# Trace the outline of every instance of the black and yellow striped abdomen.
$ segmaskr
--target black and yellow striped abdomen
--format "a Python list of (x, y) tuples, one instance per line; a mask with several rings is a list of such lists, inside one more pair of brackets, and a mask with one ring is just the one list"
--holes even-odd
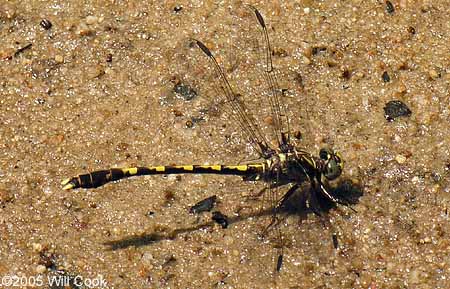
[(115, 168), (104, 170), (99, 170), (67, 179), (62, 182), (63, 188), (66, 190), (78, 188), (95, 188), (110, 182), (134, 176), (166, 174), (215, 174), (226, 175), (249, 176), (262, 175), (266, 170), (266, 163), (254, 163), (256, 164), (236, 165), (193, 165), (171, 166), (129, 167), (131, 168)]

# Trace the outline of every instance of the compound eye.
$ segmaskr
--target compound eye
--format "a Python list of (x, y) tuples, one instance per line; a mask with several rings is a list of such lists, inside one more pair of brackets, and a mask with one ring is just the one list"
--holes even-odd
[(342, 163), (340, 159), (336, 157), (333, 157), (326, 165), (325, 170), (323, 174), (329, 180), (333, 180), (340, 176), (342, 172)]
[(322, 173), (328, 180), (332, 180), (335, 179), (341, 175), (343, 168), (344, 163), (339, 153), (332, 150), (328, 148), (322, 148), (319, 153), (319, 156), (321, 160), (325, 161), (325, 165)]
[(328, 160), (332, 157), (333, 152), (329, 149), (327, 148), (324, 148), (320, 149), (319, 155), (320, 159), (327, 161)]

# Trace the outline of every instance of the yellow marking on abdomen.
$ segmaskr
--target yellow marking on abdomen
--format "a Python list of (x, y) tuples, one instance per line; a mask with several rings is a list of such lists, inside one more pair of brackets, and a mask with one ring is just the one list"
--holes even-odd
[(221, 171), (222, 167), (221, 165), (202, 165), (197, 167), (200, 167), (198, 168), (209, 169), (219, 171)]
[(241, 171), (247, 171), (249, 166), (247, 165), (233, 165), (229, 166), (225, 166), (224, 168), (233, 169)]
[(153, 167), (157, 172), (164, 172), (166, 170), (165, 166), (157, 166)]
[(193, 171), (194, 168), (193, 165), (184, 165), (180, 166), (173, 166), (173, 168), (186, 170), (187, 171)]
[(134, 168), (123, 168), (122, 170), (124, 174), (128, 174), (127, 173), (130, 175), (136, 175), (138, 170), (136, 167), (132, 167)]
[(266, 169), (266, 165), (264, 164), (252, 164), (247, 166), (250, 168), (250, 167), (263, 170), (263, 173)]

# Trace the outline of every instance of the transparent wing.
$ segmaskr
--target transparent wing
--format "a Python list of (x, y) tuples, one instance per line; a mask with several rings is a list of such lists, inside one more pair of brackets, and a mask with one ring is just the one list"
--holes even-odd
[(256, 22), (257, 32), (249, 33), (249, 37), (254, 37), (253, 46), (254, 44), (254, 50), (257, 56), (255, 58), (255, 64), (260, 71), (263, 87), (260, 87), (258, 92), (268, 105), (270, 108), (270, 112), (272, 123), (272, 133), (281, 152), (288, 152), (292, 147), (290, 143), (290, 130), (289, 119), (286, 106), (283, 101), (283, 92), (280, 86), (277, 77), (277, 73), (273, 65), (272, 56), (273, 51), (271, 45), (267, 27), (263, 18), (259, 11), (254, 6), (248, 6), (256, 18)]
[(258, 153), (260, 157), (267, 158), (274, 154), (274, 149), (271, 148), (266, 138), (257, 124), (251, 112), (244, 102), (241, 96), (234, 91), (224, 72), (214, 56), (208, 48), (200, 40), (193, 39), (193, 43), (201, 50), (208, 61), (209, 65), (204, 70), (212, 69), (212, 77), (208, 78), (209, 85), (213, 88), (215, 93), (213, 97), (216, 103), (219, 103), (224, 109), (226, 114), (237, 123), (243, 132), (248, 137), (249, 142)]

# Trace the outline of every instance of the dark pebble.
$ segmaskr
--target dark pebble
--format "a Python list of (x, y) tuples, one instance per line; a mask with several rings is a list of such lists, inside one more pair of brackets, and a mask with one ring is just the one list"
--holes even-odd
[(174, 87), (174, 91), (176, 94), (181, 96), (184, 100), (189, 101), (193, 99), (197, 96), (197, 92), (190, 86), (182, 83), (176, 83)]
[(216, 195), (214, 195), (212, 196), (207, 198), (197, 203), (193, 206), (190, 208), (189, 212), (192, 213), (197, 214), (202, 212), (209, 211), (213, 208), (216, 201)]
[(213, 220), (217, 223), (221, 225), (223, 229), (227, 228), (228, 226), (228, 217), (220, 212), (218, 211), (216, 211), (212, 213), (212, 220)]
[(106, 62), (111, 63), (113, 59), (112, 60), (113, 56), (111, 53), (108, 53), (106, 56)]
[(52, 23), (47, 19), (42, 19), (40, 23), (40, 26), (46, 30), (48, 30), (52, 27)]
[(187, 120), (185, 124), (186, 128), (190, 128), (194, 127), (194, 122), (191, 120)]
[(341, 75), (342, 77), (343, 78), (347, 80), (349, 80), (351, 77), (351, 72), (350, 70), (346, 68), (346, 69), (343, 70)]
[(177, 13), (181, 11), (182, 11), (183, 7), (180, 5), (176, 5), (178, 6), (175, 6), (173, 10), (174, 10), (175, 13)]
[(386, 9), (387, 13), (392, 14), (395, 12), (395, 9), (393, 5), (390, 1), (386, 1)]
[(325, 47), (313, 47), (312, 50), (312, 55), (318, 55), (318, 54), (326, 51), (328, 49)]
[(404, 116), (408, 117), (410, 116), (412, 112), (411, 111), (406, 104), (401, 101), (397, 100), (392, 100), (394, 101), (389, 101), (384, 108), (385, 116), (385, 117), (388, 121), (392, 121), (396, 118)]
[(339, 244), (338, 241), (337, 235), (333, 233), (332, 235), (333, 247), (336, 249), (338, 249)]
[(382, 75), (382, 78), (385, 83), (390, 82), (390, 77), (387, 71), (384, 71)]

